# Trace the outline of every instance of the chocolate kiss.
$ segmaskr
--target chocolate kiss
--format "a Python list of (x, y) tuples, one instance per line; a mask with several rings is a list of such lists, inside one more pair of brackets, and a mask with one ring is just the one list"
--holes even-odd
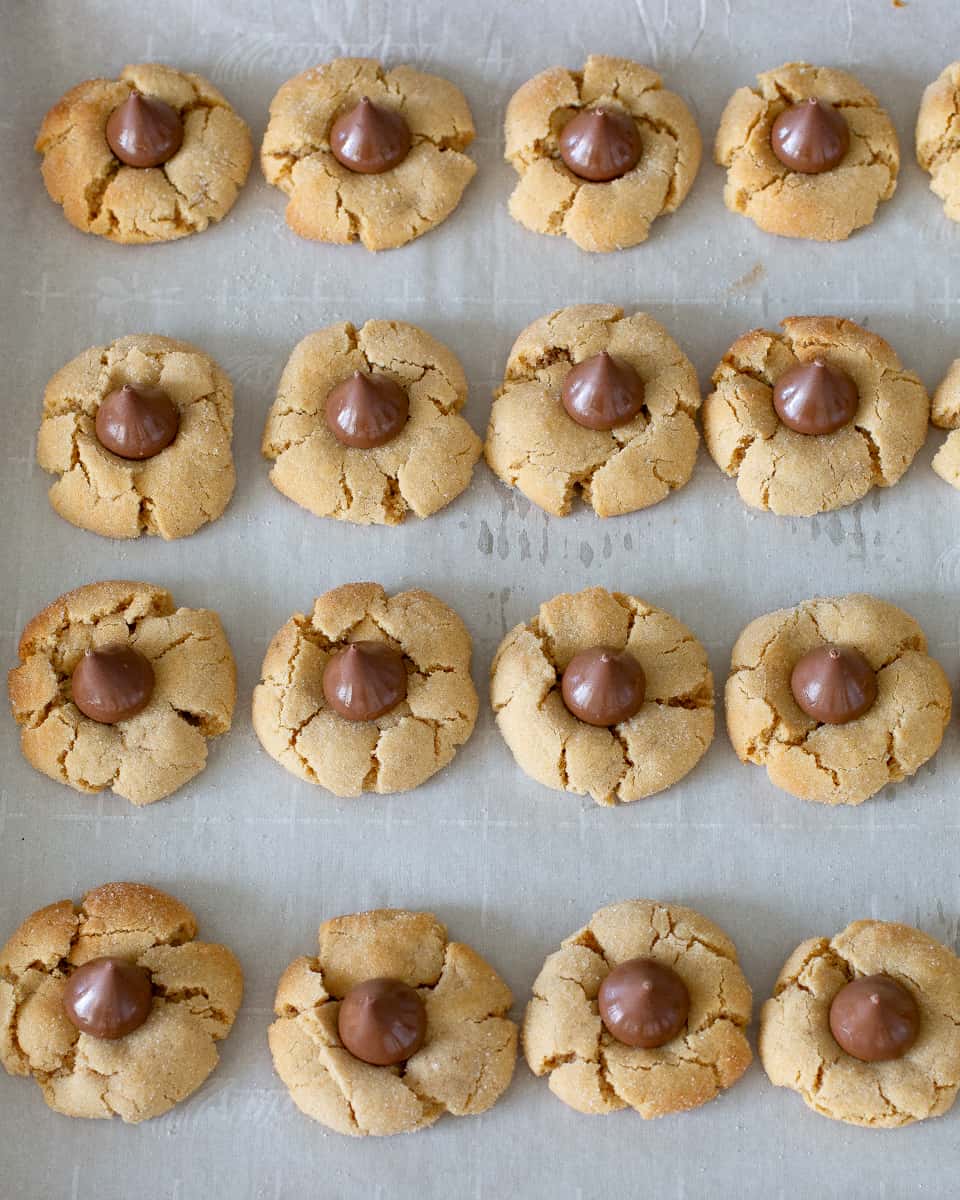
[(325, 667), (321, 685), (329, 707), (346, 719), (353, 721), (367, 721), (376, 719), (393, 709), (405, 699), (407, 692), (407, 674), (402, 656), (382, 641), (357, 641), (332, 654)]
[(641, 156), (642, 144), (635, 120), (623, 111), (613, 108), (598, 107), (582, 111), (565, 125), (560, 135), (559, 146), (561, 158), (571, 172), (581, 178), (591, 182), (607, 182), (620, 178), (635, 167)]
[(409, 416), (409, 399), (407, 393), (396, 382), (385, 375), (377, 373), (368, 375), (358, 371), (332, 389), (325, 400), (325, 410), (328, 427), (341, 444), (356, 448), (373, 448), (393, 440), (404, 428)]
[(872, 707), (878, 695), (876, 674), (864, 656), (856, 648), (829, 644), (816, 647), (800, 658), (791, 674), (791, 689), (799, 708), (816, 721), (833, 725), (845, 724), (860, 717)]
[(616, 1040), (628, 1046), (650, 1048), (662, 1046), (676, 1037), (686, 1024), (690, 1002), (688, 989), (678, 974), (669, 967), (652, 959), (640, 957), (625, 961), (612, 969), (603, 981), (598, 993), (598, 1007), (603, 1024)]
[(145, 97), (134, 89), (123, 103), (110, 114), (106, 126), (106, 140), (113, 154), (127, 165), (139, 168), (159, 166), (173, 157), (182, 145), (184, 133), (182, 120), (176, 110), (162, 100)]
[(180, 419), (179, 411), (165, 391), (157, 387), (125, 385), (107, 395), (98, 407), (95, 423), (97, 438), (106, 449), (123, 458), (130, 460), (143, 460), (153, 457), (174, 441), (178, 432)]
[(798, 363), (777, 378), (773, 393), (773, 405), (780, 419), (787, 427), (801, 434), (817, 436), (832, 433), (850, 423), (856, 415), (859, 405), (859, 391), (849, 375), (819, 358)]
[(80, 966), (70, 975), (63, 993), (62, 1002), (66, 1018), (81, 1032), (99, 1039), (114, 1040), (125, 1036), (144, 1024), (152, 1011), (153, 1001), (150, 973), (144, 968), (117, 957), (108, 956), (91, 960)]
[(332, 154), (345, 167), (354, 172), (365, 174), (379, 174), (396, 166), (405, 159), (411, 148), (412, 140), (409, 127), (400, 113), (373, 103), (366, 95), (354, 108), (338, 117), (331, 128), (329, 140)]
[(629, 719), (641, 709), (645, 696), (645, 677), (641, 666), (631, 654), (609, 647), (597, 646), (575, 655), (563, 673), (561, 687), (562, 700), (572, 714), (589, 725), (601, 727), (611, 727)]
[(644, 402), (644, 383), (633, 367), (604, 351), (575, 365), (565, 376), (561, 391), (561, 400), (569, 416), (581, 426), (595, 430), (608, 430), (629, 423), (641, 412)]
[(788, 168), (804, 174), (818, 174), (836, 167), (847, 153), (850, 141), (849, 127), (843, 115), (832, 105), (815, 97), (795, 104), (781, 112), (774, 122), (771, 132), (771, 147), (775, 156)]
[(72, 698), (75, 705), (86, 716), (99, 723), (114, 724), (139, 714), (148, 704), (154, 691), (155, 675), (150, 661), (131, 646), (119, 644), (87, 651), (75, 667), (71, 679)]
[(854, 979), (839, 991), (832, 1002), (829, 1013), (830, 1028), (836, 1042), (845, 1052), (862, 1061), (871, 1062), (887, 1061), (901, 1058), (914, 1044), (919, 1033), (920, 1017), (918, 1005), (912, 994), (896, 980), (883, 973)]
[(417, 991), (402, 981), (389, 978), (373, 978), (353, 987), (342, 1000), (338, 1014), (338, 1031), (342, 1044), (354, 1057), (372, 1065), (389, 1066), (404, 1062), (419, 1050), (425, 1039), (427, 1027), (426, 1007)]

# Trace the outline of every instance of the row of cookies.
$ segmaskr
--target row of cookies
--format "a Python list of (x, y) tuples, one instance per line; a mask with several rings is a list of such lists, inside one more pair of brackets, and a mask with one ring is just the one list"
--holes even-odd
[[(698, 452), (701, 397), (695, 368), (664, 327), (648, 315), (596, 303), (562, 308), (530, 324), (516, 339), (492, 405), (485, 447), (462, 415), (468, 383), (456, 355), (422, 329), (404, 322), (371, 319), (358, 329), (345, 321), (310, 334), (296, 346), (282, 374), (261, 441), (275, 488), (311, 513), (362, 524), (398, 524), (411, 512), (425, 519), (465, 491), (482, 451), (495, 474), (553, 516), (566, 516), (578, 495), (601, 517), (626, 514), (658, 503), (690, 480)], [(851, 321), (832, 317), (789, 317), (780, 332), (757, 328), (737, 339), (717, 366), (701, 417), (707, 449), (749, 506), (781, 515), (804, 516), (839, 508), (900, 480), (926, 439), (929, 422), (953, 430), (932, 463), (937, 474), (960, 490), (960, 359), (955, 360), (931, 401), (918, 376), (906, 370), (888, 342)], [(41, 468), (57, 476), (48, 493), (55, 512), (79, 527), (113, 538), (132, 538), (146, 532), (168, 539), (187, 536), (223, 513), (234, 491), (233, 388), (223, 368), (195, 346), (158, 335), (132, 335), (82, 352), (54, 375), (45, 391), (36, 455)]]
[[(387, 71), (374, 59), (341, 58), (319, 65), (286, 82), (273, 99), (260, 157), (265, 178), (288, 196), (286, 222), (300, 236), (337, 244), (360, 240), (371, 251), (400, 246), (437, 226), (456, 208), (477, 167), (465, 152), (476, 131), (463, 93), (448, 80), (403, 66)], [(87, 80), (66, 93), (46, 115), (36, 141), (47, 191), (75, 227), (122, 243), (164, 242), (201, 231), (228, 213), (249, 171), (253, 151), (248, 126), (205, 78), (156, 63), (124, 67), (118, 79)], [(532, 231), (569, 237), (584, 250), (607, 252), (644, 242), (654, 219), (679, 207), (693, 185), (701, 160), (701, 136), (691, 111), (679, 96), (663, 88), (658, 72), (626, 58), (590, 55), (581, 71), (552, 67), (524, 83), (508, 103), (505, 122), (506, 157), (520, 177), (509, 204), (512, 217)], [(721, 118), (715, 144), (715, 161), (727, 169), (725, 204), (774, 234), (836, 242), (872, 222), (879, 203), (893, 196), (900, 168), (896, 129), (872, 92), (847, 71), (788, 62), (734, 92)], [(916, 155), (950, 218), (960, 220), (960, 149), (951, 130), (960, 97), (960, 62), (954, 62), (924, 92), (916, 127)]]
[[(228, 1036), (241, 1003), (244, 973), (228, 947), (198, 941), (195, 914), (173, 897), (142, 884), (114, 883), (42, 908), (24, 921), (0, 951), (0, 1060), (8, 1073), (35, 1078), (49, 1107), (68, 1116), (143, 1121), (168, 1111), (200, 1087), (218, 1063), (217, 1042)], [(432, 913), (383, 909), (327, 919), (319, 928), (317, 953), (296, 958), (280, 977), (268, 1039), (275, 1069), (301, 1112), (337, 1132), (354, 1136), (395, 1134), (426, 1128), (445, 1114), (476, 1116), (494, 1105), (512, 1081), (518, 1041), (510, 988), (471, 946), (450, 940), (446, 928)], [(753, 1059), (747, 1036), (753, 998), (732, 941), (717, 924), (690, 908), (667, 902), (633, 900), (607, 905), (549, 955), (533, 984), (521, 1031), (527, 1065), (563, 1103), (584, 1114), (605, 1114), (630, 1107), (647, 1119), (700, 1107), (740, 1080)], [(960, 1089), (960, 961), (946, 946), (911, 926), (861, 919), (832, 938), (810, 938), (789, 956), (761, 1013), (758, 1043), (761, 1061), (772, 1083), (798, 1091), (810, 1108), (830, 1118), (874, 1128), (899, 1127), (947, 1112)]]
[[(208, 740), (230, 729), (236, 698), (235, 661), (216, 613), (176, 607), (167, 590), (143, 583), (107, 582), (87, 585), (57, 599), (27, 625), (19, 644), (19, 664), (9, 674), (9, 694), (26, 761), (45, 774), (84, 793), (110, 789), (140, 806), (166, 797), (205, 768)], [(702, 760), (715, 733), (714, 684), (704, 647), (694, 634), (671, 614), (637, 597), (596, 588), (554, 597), (504, 637), (491, 663), (490, 697), (498, 726), (520, 769), (544, 786), (611, 805), (644, 799), (679, 782)], [(317, 598), (310, 613), (294, 613), (270, 642), (252, 700), (253, 727), (264, 749), (294, 776), (343, 797), (411, 790), (448, 765), (473, 731), (480, 705), (470, 672), (472, 639), (458, 614), (422, 589), (388, 595), (378, 583), (345, 584)], [(739, 759), (765, 766), (772, 783), (797, 797), (828, 804), (860, 804), (888, 784), (912, 775), (937, 752), (949, 723), (953, 696), (943, 668), (929, 654), (923, 631), (909, 613), (869, 595), (812, 600), (757, 618), (744, 629), (734, 647), (725, 696), (727, 730)]]

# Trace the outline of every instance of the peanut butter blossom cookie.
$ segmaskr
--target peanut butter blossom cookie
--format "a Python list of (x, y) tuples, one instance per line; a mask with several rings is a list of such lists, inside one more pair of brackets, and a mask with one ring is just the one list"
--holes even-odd
[(671, 786), (693, 769), (712, 741), (714, 730), (713, 681), (704, 648), (691, 632), (671, 615), (635, 597), (595, 587), (576, 594), (562, 594), (542, 604), (534, 619), (513, 629), (501, 643), (491, 667), (491, 699), (500, 730), (522, 771), (547, 787), (589, 796), (602, 805), (639, 800)]
[(957, 131), (957, 116), (960, 111), (960, 60), (947, 66), (936, 80), (927, 87), (923, 95), (916, 126), (916, 153), (919, 164), (931, 176), (930, 189), (943, 201), (946, 217), (960, 222), (960, 138)]
[(757, 88), (741, 87), (732, 95), (723, 113), (715, 142), (715, 161), (728, 169), (724, 198), (728, 210), (748, 216), (763, 230), (784, 236), (834, 242), (848, 238), (855, 230), (872, 223), (879, 203), (889, 199), (895, 191), (899, 166), (899, 144), (894, 126), (874, 95), (850, 73), (796, 61), (758, 75)]
[(739, 966), (735, 946), (718, 926), (690, 908), (648, 900), (632, 900), (606, 906), (548, 957), (535, 982), (523, 1025), (523, 1049), (528, 1065), (537, 1076), (547, 1075), (551, 1091), (569, 1106), (585, 1114), (607, 1113), (630, 1107), (646, 1119), (692, 1109), (710, 1101), (740, 1078), (753, 1058), (745, 1033), (751, 1014), (752, 993)]
[(229, 731), (235, 702), (237, 677), (234, 661), (217, 613), (203, 609), (175, 608), (171, 595), (161, 587), (135, 582), (101, 582), (78, 588), (54, 601), (28, 624), (19, 642), (20, 665), (9, 672), (9, 691), (14, 717), (21, 726), (21, 748), (28, 762), (46, 775), (81, 792), (96, 793), (108, 788), (139, 806), (167, 797), (205, 768), (208, 739)]
[(507, 1015), (512, 1003), (511, 991), (490, 965), (466, 944), (449, 941), (445, 927), (430, 913), (386, 909), (334, 918), (320, 926), (318, 956), (297, 958), (282, 975), (275, 1000), (276, 1021), (268, 1031), (275, 1068), (302, 1112), (337, 1132), (354, 1136), (395, 1134), (426, 1128), (446, 1112), (456, 1116), (480, 1114), (493, 1106), (510, 1083), (516, 1059), (517, 1028)]
[(132, 1124), (165, 1113), (200, 1087), (219, 1062), (216, 1044), (229, 1033), (242, 998), (243, 978), (239, 962), (225, 946), (195, 941), (198, 926), (192, 911), (172, 897), (140, 883), (111, 883), (88, 892), (78, 906), (66, 899), (41, 909), (25, 920), (0, 952), (0, 1060), (9, 1074), (34, 1077), (49, 1107), (68, 1116), (88, 1118), (119, 1117)]
[(626, 314), (615, 305), (578, 305), (558, 310), (532, 323), (517, 338), (507, 363), (503, 384), (493, 400), (485, 450), (487, 462), (496, 475), (554, 516), (568, 515), (578, 494), (601, 517), (625, 514), (656, 504), (691, 479), (700, 442), (694, 417), (702, 402), (695, 368), (660, 323), (643, 313)]
[(701, 137), (692, 115), (682, 98), (663, 88), (658, 72), (625, 58), (591, 55), (580, 73), (556, 66), (528, 80), (510, 99), (505, 119), (506, 157), (520, 177), (509, 204), (512, 217), (533, 232), (567, 236), (584, 250), (608, 252), (645, 242), (653, 220), (680, 207), (692, 185), (701, 159)]
[(253, 696), (253, 725), (265, 750), (292, 774), (343, 796), (356, 796), (364, 792), (390, 793), (415, 788), (449, 763), (473, 730), (479, 704), (470, 674), (471, 638), (457, 614), (429, 592), (414, 589), (389, 597), (377, 583), (356, 583), (339, 587), (316, 599), (311, 615), (295, 614), (274, 637), (263, 662), (262, 678)]
[(450, 81), (403, 65), (386, 72), (375, 59), (341, 58), (311, 69), (285, 83), (274, 97), (260, 158), (266, 179), (288, 195), (287, 224), (302, 237), (336, 243), (360, 241), (371, 251), (398, 247), (426, 233), (447, 218), (457, 206), (477, 167), (464, 152), (476, 134), (469, 107), (461, 91)]
[(772, 1084), (796, 1090), (811, 1109), (832, 1119), (874, 1128), (894, 1128), (944, 1113), (952, 1107), (960, 1087), (960, 960), (945, 946), (911, 926), (864, 919), (851, 924), (833, 939), (813, 938), (798, 946), (781, 970), (771, 999), (764, 1004), (760, 1020), (759, 1055)]
[(46, 115), (36, 141), (36, 150), (43, 156), (42, 173), (48, 192), (75, 228), (123, 243), (144, 243), (173, 240), (205, 229), (228, 213), (247, 175), (253, 154), (248, 127), (217, 89), (200, 76), (157, 64), (126, 66), (117, 80), (93, 79), (75, 86)]
[(932, 465), (937, 474), (948, 483), (960, 491), (960, 359), (956, 359), (951, 365), (946, 375), (934, 394), (931, 414), (934, 425), (953, 430), (934, 457)]
[(927, 654), (927, 641), (918, 624), (904, 611), (866, 594), (828, 599), (816, 599), (755, 619), (741, 634), (734, 647), (726, 694), (727, 728), (739, 759), (765, 766), (772, 783), (798, 797), (828, 804), (860, 804), (888, 784), (914, 774), (938, 749), (950, 719), (952, 699), (949, 683), (940, 665)]
[(229, 379), (213, 359), (187, 343), (156, 335), (132, 335), (86, 350), (57, 372), (46, 388), (36, 454), (41, 467), (58, 476), (48, 492), (54, 510), (74, 525), (111, 538), (134, 538), (145, 532), (168, 540), (188, 536), (223, 513), (234, 491), (235, 473), (231, 447), (233, 420), (233, 390)]
[(459, 361), (449, 349), (413, 324), (374, 319), (358, 330), (345, 322), (306, 336), (295, 348), (282, 375), (277, 396), (268, 415), (262, 443), (263, 455), (274, 462), (269, 477), (278, 490), (314, 514), (362, 524), (399, 524), (410, 511), (425, 518), (448, 504), (469, 485), (482, 443), (460, 413), (467, 399), (467, 382)]
[(749, 506), (787, 516), (808, 516), (853, 504), (875, 487), (890, 487), (901, 479), (926, 439), (930, 415), (930, 400), (918, 376), (904, 368), (891, 346), (880, 337), (844, 318), (818, 316), (785, 318), (782, 333), (759, 329), (744, 334), (729, 349), (713, 374), (714, 389), (705, 399), (703, 409), (704, 438), (708, 451), (725, 474), (735, 477), (740, 496)]

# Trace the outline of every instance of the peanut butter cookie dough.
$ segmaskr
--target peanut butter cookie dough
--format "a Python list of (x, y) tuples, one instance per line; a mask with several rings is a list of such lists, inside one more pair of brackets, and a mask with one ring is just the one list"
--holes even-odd
[(920, 378), (904, 368), (891, 346), (879, 336), (843, 318), (815, 316), (785, 318), (782, 333), (759, 329), (744, 334), (731, 346), (713, 374), (714, 390), (704, 399), (703, 430), (708, 451), (725, 474), (735, 477), (741, 498), (752, 507), (787, 516), (807, 516), (851, 505), (875, 487), (889, 487), (900, 480), (926, 439), (931, 405)]
[(735, 946), (718, 926), (690, 908), (649, 900), (630, 900), (606, 906), (594, 914), (586, 926), (563, 941), (560, 949), (549, 956), (537, 977), (523, 1023), (523, 1049), (528, 1065), (537, 1076), (548, 1075), (549, 1089), (571, 1108), (586, 1114), (603, 1114), (630, 1107), (647, 1119), (699, 1107), (738, 1081), (753, 1059), (745, 1033), (751, 1014), (752, 993), (738, 964)]
[(68, 92), (45, 116), (34, 147), (43, 156), (42, 171), (47, 190), (75, 228), (126, 244), (169, 241), (199, 232), (226, 216), (246, 178), (253, 154), (248, 126), (213, 85), (200, 76), (158, 64), (125, 66), (118, 80), (96, 79), (81, 83)]
[(874, 95), (848, 72), (795, 61), (759, 75), (757, 88), (741, 87), (730, 98), (722, 116), (715, 143), (715, 161), (728, 169), (724, 198), (728, 210), (746, 215), (766, 232), (821, 241), (840, 241), (873, 221), (878, 204), (894, 195), (899, 167), (899, 144), (894, 126)]
[(594, 588), (574, 594), (562, 594), (544, 603), (530, 622), (516, 626), (502, 641), (491, 667), (491, 698), (499, 729), (523, 772), (548, 787), (590, 797), (607, 806), (642, 799), (675, 784), (693, 769), (711, 744), (714, 731), (713, 681), (703, 645), (676, 618), (636, 597)]
[(55, 600), (28, 624), (19, 642), (20, 665), (9, 672), (9, 692), (14, 716), (21, 728), (21, 748), (28, 762), (39, 771), (79, 791), (93, 793), (109, 788), (137, 805), (146, 805), (171, 794), (205, 768), (208, 740), (230, 729), (236, 694), (236, 666), (217, 613), (203, 609), (175, 608), (170, 592), (150, 584), (116, 581), (88, 584)]
[(292, 774), (342, 796), (357, 796), (364, 792), (391, 793), (416, 788), (448, 763), (473, 731), (479, 704), (470, 674), (471, 638), (459, 616), (432, 594), (418, 589), (390, 596), (376, 583), (353, 583), (330, 591), (316, 599), (311, 615), (295, 614), (273, 638), (262, 665), (262, 679), (253, 696), (253, 725), (265, 750)]
[(555, 517), (568, 515), (578, 492), (600, 517), (620, 515), (654, 505), (690, 481), (700, 441), (694, 418), (702, 400), (694, 367), (665, 329), (645, 313), (626, 315), (618, 306), (593, 304), (562, 308), (532, 323), (516, 339), (492, 407), (485, 449), (486, 461), (497, 476)]
[(960, 60), (947, 66), (936, 80), (927, 87), (923, 95), (916, 126), (916, 152), (919, 165), (931, 175), (930, 188), (944, 203), (944, 212), (951, 220), (960, 221), (960, 135), (957, 128), (957, 120), (960, 109)]
[(397, 1134), (426, 1128), (446, 1112), (458, 1116), (480, 1114), (494, 1105), (511, 1081), (516, 1058), (517, 1028), (507, 1015), (512, 1003), (511, 991), (490, 965), (469, 946), (448, 940), (446, 928), (430, 913), (385, 909), (334, 918), (320, 925), (318, 956), (296, 958), (280, 978), (275, 1004), (277, 1019), (268, 1032), (274, 1066), (300, 1111), (337, 1132), (354, 1136)]
[(88, 349), (65, 365), (47, 385), (37, 446), (38, 465), (59, 477), (48, 490), (53, 510), (76, 526), (112, 538), (134, 538), (145, 532), (167, 539), (183, 538), (223, 514), (236, 485), (232, 454), (233, 392), (229, 378), (212, 358), (190, 344), (157, 335), (139, 334)]
[(410, 510), (424, 518), (448, 504), (468, 486), (481, 451), (480, 440), (460, 413), (467, 399), (467, 382), (459, 361), (450, 350), (417, 326), (395, 321), (370, 320), (359, 330), (345, 322), (315, 332), (299, 342), (286, 365), (263, 435), (262, 453), (274, 462), (269, 477), (279, 491), (314, 514), (362, 524), (399, 524)]
[(948, 948), (915, 928), (900, 924), (861, 919), (833, 938), (813, 938), (798, 946), (782, 968), (771, 999), (764, 1004), (760, 1019), (759, 1055), (772, 1084), (797, 1090), (812, 1110), (838, 1121), (875, 1128), (899, 1127), (949, 1111), (960, 1088), (960, 962)]
[(165, 1113), (198, 1089), (218, 1064), (217, 1042), (228, 1036), (242, 998), (243, 978), (239, 963), (226, 946), (195, 941), (198, 926), (192, 911), (172, 897), (140, 883), (111, 883), (88, 892), (78, 906), (68, 899), (44, 907), (25, 920), (0, 952), (0, 1061), (10, 1075), (34, 1076), (50, 1109), (71, 1117), (120, 1118), (133, 1124)]
[(375, 59), (341, 58), (311, 69), (286, 82), (275, 95), (261, 152), (261, 165), (268, 181), (287, 193), (286, 223), (301, 237), (335, 243), (361, 242), (371, 251), (399, 247), (433, 229), (455, 210), (477, 167), (464, 152), (476, 135), (467, 99), (451, 81), (401, 65), (386, 72)]
[(924, 632), (908, 613), (868, 594), (814, 600), (755, 619), (735, 642), (726, 690), (727, 728), (739, 759), (765, 766), (772, 783), (800, 798), (828, 804), (860, 804), (888, 784), (912, 775), (937, 752), (950, 719), (952, 699), (949, 683), (939, 663), (928, 656)]
[(954, 430), (936, 453), (932, 465), (937, 474), (948, 483), (960, 491), (960, 359), (955, 359), (934, 395), (931, 416), (934, 426)]

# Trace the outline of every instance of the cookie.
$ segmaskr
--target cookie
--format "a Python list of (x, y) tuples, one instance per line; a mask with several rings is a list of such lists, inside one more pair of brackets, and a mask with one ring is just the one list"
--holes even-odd
[(47, 191), (74, 227), (125, 244), (171, 241), (201, 231), (227, 214), (246, 178), (253, 154), (248, 126), (216, 88), (201, 76), (158, 64), (125, 66), (118, 80), (94, 79), (75, 86), (45, 116), (34, 147), (42, 156), (42, 172)]
[[(581, 72), (554, 67), (528, 80), (510, 99), (505, 118), (506, 157), (520, 177), (508, 204), (512, 217), (532, 232), (567, 236), (582, 249), (603, 253), (644, 243), (654, 220), (677, 209), (688, 194), (700, 166), (701, 136), (689, 108), (679, 96), (663, 88), (659, 73), (630, 59), (591, 54)], [(597, 171), (598, 164), (612, 157), (612, 169)], [(625, 156), (617, 153), (623, 140), (632, 151)]]
[[(331, 590), (315, 600), (311, 615), (296, 614), (277, 632), (267, 651), (253, 699), (253, 725), (264, 749), (293, 775), (345, 797), (371, 791), (384, 794), (414, 789), (448, 764), (473, 731), (479, 704), (470, 674), (471, 638), (457, 614), (429, 592), (412, 590), (390, 596), (376, 583), (353, 583)], [(334, 674), (347, 672), (347, 696), (389, 693), (390, 707), (379, 713), (371, 707), (347, 715), (331, 684)], [(355, 642), (368, 650), (372, 641), (387, 649), (386, 667), (375, 661), (351, 665), (343, 656)], [(391, 666), (400, 679), (389, 677)]]
[[(575, 594), (562, 594), (542, 604), (533, 620), (515, 627), (501, 642), (491, 667), (491, 699), (500, 731), (523, 772), (549, 788), (591, 797), (603, 805), (637, 801), (673, 785), (693, 769), (711, 744), (714, 731), (713, 681), (704, 647), (676, 618), (636, 597), (594, 587)], [(627, 672), (633, 712), (608, 706), (612, 694), (623, 694), (622, 672)], [(580, 657), (601, 650), (614, 656), (608, 664)], [(567, 696), (575, 676), (580, 697)]]
[[(765, 766), (772, 783), (798, 797), (828, 804), (860, 804), (891, 783), (912, 775), (937, 752), (950, 719), (952, 699), (949, 683), (941, 666), (927, 654), (927, 641), (918, 623), (903, 610), (866, 594), (816, 599), (757, 618), (744, 629), (734, 646), (726, 693), (726, 714), (729, 737), (740, 760)], [(869, 668), (868, 682), (873, 698), (861, 714), (812, 712), (803, 688), (796, 688), (796, 667), (806, 655), (828, 647), (853, 648)], [(820, 671), (821, 693), (849, 695), (848, 678)]]
[[(901, 924), (861, 919), (833, 938), (811, 938), (795, 950), (779, 973), (773, 996), (762, 1007), (758, 1046), (761, 1061), (772, 1083), (797, 1091), (812, 1110), (838, 1121), (874, 1128), (895, 1128), (947, 1112), (953, 1104), (960, 1086), (960, 962), (948, 948), (917, 929)], [(877, 982), (877, 975), (893, 981), (894, 990), (904, 989), (915, 1007), (912, 1045), (895, 1047), (901, 1056), (864, 1060), (840, 1046), (831, 1028), (837, 1024), (837, 1001), (843, 989), (854, 980)], [(866, 1051), (888, 1053), (870, 1026), (868, 1013), (854, 1013), (863, 1033), (873, 1034)], [(851, 1031), (848, 1012), (837, 1032), (848, 1045)], [(862, 1055), (862, 1047), (853, 1042), (852, 1048)]]
[(930, 189), (943, 201), (945, 215), (953, 221), (960, 221), (960, 142), (955, 127), (960, 104), (960, 60), (945, 67), (939, 77), (925, 89), (917, 119), (916, 132), (916, 154), (919, 165), (931, 176)]
[(933, 396), (931, 417), (933, 424), (941, 428), (955, 430), (947, 438), (934, 457), (932, 464), (934, 471), (948, 483), (960, 491), (960, 359), (955, 359)]
[[(752, 992), (739, 966), (735, 946), (718, 926), (691, 908), (649, 900), (631, 900), (605, 906), (547, 958), (535, 982), (523, 1023), (522, 1044), (528, 1066), (538, 1076), (547, 1075), (550, 1090), (569, 1107), (586, 1114), (603, 1114), (630, 1107), (647, 1119), (692, 1109), (713, 1099), (741, 1077), (753, 1058), (745, 1033), (751, 1016)], [(629, 970), (637, 970), (638, 962), (655, 967), (652, 1014), (643, 1003), (643, 993), (631, 985)], [(663, 1000), (662, 975), (686, 992), (686, 1004), (677, 1011)], [(649, 1033), (637, 1016), (656, 1017), (655, 1036), (637, 1037), (638, 1028)], [(674, 1017), (664, 1026), (663, 1017)]]
[[(69, 592), (48, 606), (26, 626), (19, 643), (20, 665), (9, 672), (9, 691), (14, 718), (21, 727), (21, 748), (27, 761), (39, 771), (81, 792), (96, 793), (108, 788), (139, 806), (167, 797), (203, 770), (207, 756), (207, 740), (230, 729), (236, 694), (236, 666), (217, 613), (203, 609), (175, 608), (170, 592), (150, 584), (114, 581), (89, 584)], [(113, 664), (113, 656), (119, 656), (119, 671)]]
[(212, 358), (189, 344), (158, 335), (139, 334), (88, 349), (60, 369), (46, 387), (37, 446), (38, 465), (58, 477), (48, 491), (53, 510), (74, 525), (111, 538), (135, 538), (146, 532), (167, 540), (184, 537), (222, 515), (233, 493), (236, 477), (232, 455), (233, 391), (229, 378)]
[[(663, 327), (645, 313), (626, 315), (619, 306), (594, 304), (565, 307), (535, 321), (518, 336), (508, 360), (503, 381), (492, 406), (485, 448), (486, 460), (495, 474), (553, 516), (568, 516), (577, 494), (601, 517), (620, 515), (654, 505), (690, 481), (700, 441), (694, 418), (702, 399), (694, 366)], [(623, 379), (612, 374), (617, 370), (633, 381), (637, 403), (607, 417), (597, 428), (597, 410), (624, 391)], [(608, 371), (580, 381), (578, 403), (583, 404), (585, 393), (589, 411), (572, 417), (564, 399), (575, 384), (572, 368), (579, 367), (578, 375), (598, 369), (606, 362)]]
[[(262, 454), (273, 463), (269, 477), (277, 490), (314, 514), (362, 524), (400, 524), (410, 510), (422, 519), (445, 507), (469, 485), (482, 443), (460, 413), (467, 399), (467, 382), (459, 361), (450, 350), (417, 326), (395, 321), (370, 320), (358, 330), (347, 321), (310, 334), (296, 346), (284, 370), (277, 395), (268, 415), (262, 442)], [(370, 380), (396, 385), (392, 395), (367, 397), (358, 387), (370, 387)], [(392, 401), (404, 410), (387, 414), (397, 419), (382, 427), (384, 404)], [(330, 412), (338, 390), (348, 411)], [(345, 430), (335, 417), (350, 419)]]
[[(456, 1116), (480, 1114), (493, 1106), (511, 1082), (517, 1051), (517, 1028), (507, 1015), (513, 1001), (510, 990), (494, 969), (469, 946), (448, 940), (446, 928), (430, 913), (383, 909), (335, 918), (320, 925), (318, 956), (294, 959), (280, 979), (275, 1002), (276, 1020), (267, 1034), (275, 1068), (301, 1112), (337, 1132), (354, 1136), (397, 1134), (426, 1128), (446, 1112)], [(381, 984), (377, 1001), (363, 1004), (363, 992), (375, 981)], [(402, 1043), (383, 1055), (384, 1041)]]
[[(311, 69), (286, 82), (274, 96), (260, 157), (265, 178), (288, 196), (286, 222), (300, 237), (341, 244), (359, 240), (371, 251), (399, 247), (433, 229), (455, 210), (477, 167), (464, 152), (476, 135), (468, 103), (459, 89), (446, 79), (401, 65), (386, 72), (376, 59), (340, 58)], [(360, 159), (350, 157), (351, 142), (365, 151)]]
[[(78, 906), (68, 899), (46, 906), (26, 919), (0, 952), (0, 1061), (9, 1074), (34, 1077), (49, 1108), (70, 1117), (119, 1118), (133, 1124), (163, 1114), (197, 1090), (218, 1064), (217, 1043), (229, 1034), (242, 998), (243, 976), (238, 960), (226, 946), (195, 941), (198, 926), (193, 913), (175, 898), (141, 883), (110, 883), (88, 891)], [(121, 1012), (127, 1016), (127, 1031), (117, 1022)], [(73, 996), (82, 995), (84, 1003), (73, 1007)]]
[[(741, 498), (751, 507), (786, 516), (808, 516), (841, 508), (863, 498), (874, 487), (889, 487), (900, 480), (926, 439), (931, 405), (919, 376), (904, 369), (894, 350), (882, 338), (848, 320), (834, 316), (786, 317), (782, 333), (759, 329), (743, 334), (730, 348), (712, 375), (714, 389), (703, 401), (703, 432), (707, 449), (723, 472), (735, 478)], [(841, 398), (843, 381), (853, 394), (853, 404), (842, 414), (845, 422), (822, 433), (815, 422), (796, 421), (796, 416), (814, 417)], [(776, 408), (791, 377), (795, 383), (791, 402), (808, 406), (806, 410), (783, 408), (790, 426)]]
[[(895, 128), (875, 96), (850, 73), (796, 61), (758, 75), (757, 87), (741, 87), (731, 96), (722, 115), (715, 143), (715, 162), (728, 169), (723, 200), (730, 211), (748, 216), (762, 230), (782, 236), (825, 241), (842, 241), (858, 229), (872, 223), (879, 203), (893, 197), (899, 169), (899, 147)], [(780, 132), (784, 140), (781, 158), (774, 150), (773, 138)]]

